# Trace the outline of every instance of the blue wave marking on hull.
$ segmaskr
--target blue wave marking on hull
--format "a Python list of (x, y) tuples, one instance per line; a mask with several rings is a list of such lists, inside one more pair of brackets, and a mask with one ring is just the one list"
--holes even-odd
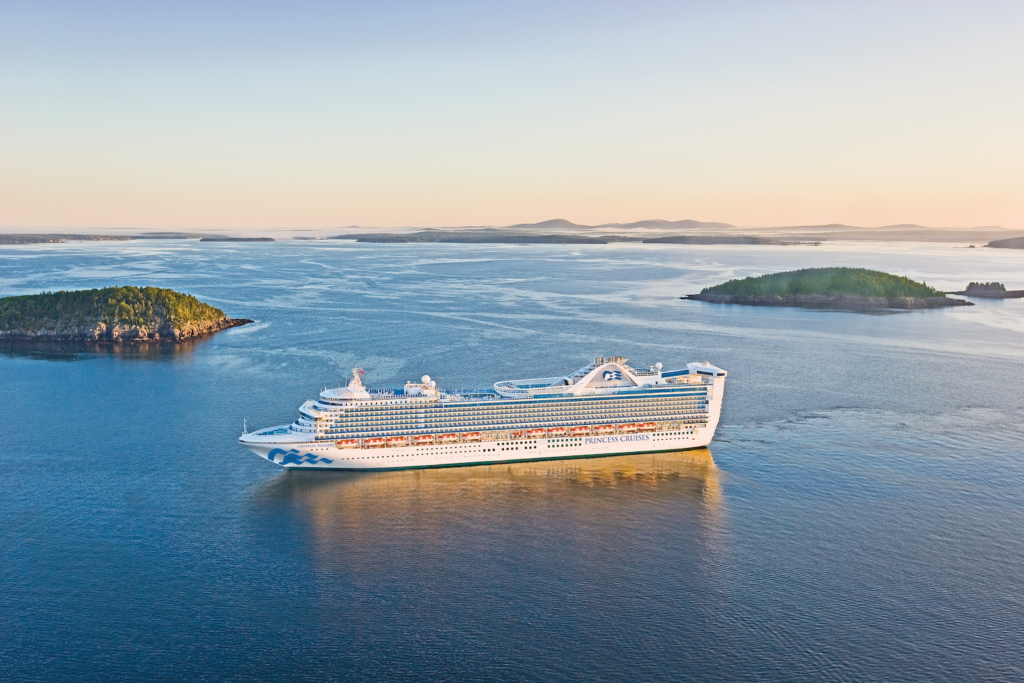
[(284, 465), (291, 464), (313, 464), (324, 463), (328, 464), (333, 463), (333, 459), (321, 458), (311, 453), (300, 454), (300, 451), (293, 449), (286, 451), (276, 448), (268, 453), (266, 457), (272, 462), (277, 462), (276, 458), (279, 454), (283, 456), (280, 464)]

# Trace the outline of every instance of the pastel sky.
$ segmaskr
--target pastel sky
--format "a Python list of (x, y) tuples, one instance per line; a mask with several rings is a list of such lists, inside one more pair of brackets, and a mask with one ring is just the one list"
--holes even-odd
[(861, 1), (581, 2), (560, 0), (419, 2), (392, 0), (348, 2), (0, 0), (0, 226), (45, 227), (229, 228), (501, 225), (560, 217), (581, 223), (687, 218), (755, 226), (848, 223), (1024, 227), (1024, 6), (1023, 2)]

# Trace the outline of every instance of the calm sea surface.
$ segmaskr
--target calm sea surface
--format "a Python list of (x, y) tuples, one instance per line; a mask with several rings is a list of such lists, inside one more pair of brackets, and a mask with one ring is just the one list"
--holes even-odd
[[(109, 350), (47, 345), (0, 348), (0, 680), (439, 680), (1020, 681), (1024, 673), (1024, 300), (983, 302), (969, 308), (880, 315), (715, 305), (677, 299), (723, 279), (819, 265), (863, 266), (903, 274), (949, 290), (982, 279), (1024, 289), (1024, 252), (927, 245), (829, 245), (818, 247), (367, 245), (333, 241), (235, 245), (174, 241), (0, 247), (0, 295), (130, 284), (181, 290), (255, 323), (182, 348)], [(599, 355), (624, 355), (640, 366), (708, 360), (729, 370), (722, 423), (711, 449), (677, 454), (385, 473), (283, 472), (237, 445), (244, 418), (251, 428), (291, 422), (301, 401), (346, 381), (353, 366), (364, 367), (368, 385), (394, 387), (428, 372), (444, 388), (483, 387), (501, 379), (563, 374)]]

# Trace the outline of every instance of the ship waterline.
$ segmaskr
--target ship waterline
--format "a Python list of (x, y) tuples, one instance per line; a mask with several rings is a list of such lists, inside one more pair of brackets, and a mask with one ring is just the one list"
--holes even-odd
[(496, 382), (492, 391), (442, 392), (427, 375), (419, 382), (408, 382), (402, 390), (367, 390), (356, 367), (348, 386), (321, 391), (319, 399), (302, 404), (296, 422), (243, 434), (238, 441), (251, 451), (283, 468), (366, 470), (406, 469), (675, 451), (706, 447), (713, 437), (720, 415), (726, 372), (706, 362), (688, 364), (685, 369), (664, 372), (660, 362), (645, 370), (634, 369), (621, 357), (597, 357), (594, 362), (566, 376)]

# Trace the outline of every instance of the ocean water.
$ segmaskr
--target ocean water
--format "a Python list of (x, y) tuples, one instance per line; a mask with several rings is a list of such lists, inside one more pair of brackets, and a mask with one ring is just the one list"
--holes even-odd
[[(0, 247), (0, 295), (124, 284), (165, 286), (188, 292), (254, 324), (181, 347), (106, 348), (45, 344), (0, 346), (0, 681), (182, 680), (1009, 681), (1024, 677), (1024, 300), (980, 302), (972, 307), (875, 315), (798, 309), (716, 306), (677, 298), (728, 278), (820, 265), (863, 266), (903, 274), (951, 291), (979, 279), (1024, 289), (1024, 252), (913, 244), (834, 244), (800, 248), (636, 245), (372, 245), (330, 241), (245, 244), (151, 241)], [(444, 388), (482, 387), (501, 379), (562, 374), (585, 364), (596, 355), (625, 355), (639, 366), (708, 360), (729, 370), (721, 427), (709, 449), (674, 454), (382, 473), (285, 472), (243, 450), (235, 441), (241, 430), (291, 422), (300, 403), (362, 366), (367, 384), (393, 387), (428, 373)]]

